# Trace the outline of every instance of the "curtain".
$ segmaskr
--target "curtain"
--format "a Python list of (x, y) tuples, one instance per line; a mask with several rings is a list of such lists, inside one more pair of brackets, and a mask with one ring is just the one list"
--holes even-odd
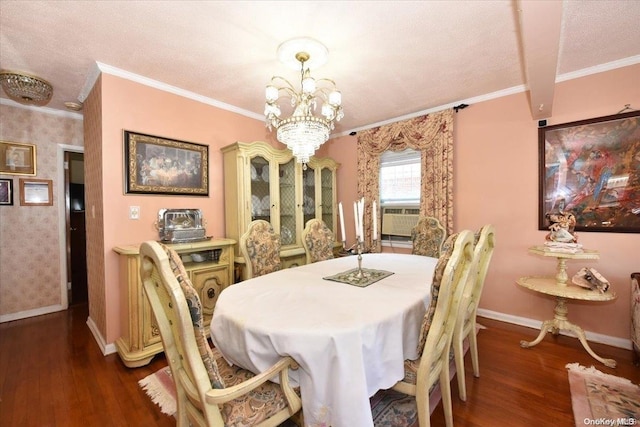
[[(438, 219), (450, 234), (453, 230), (453, 110), (449, 109), (436, 113), (426, 115), (358, 132), (357, 151), (358, 179), (357, 184), (358, 198), (363, 197), (369, 203), (379, 199), (379, 184), (380, 156), (385, 150), (399, 151), (409, 148), (421, 151), (421, 184), (420, 215), (425, 216), (432, 216)], [(365, 239), (365, 247), (372, 247), (372, 216), (371, 209), (365, 209), (363, 224)]]

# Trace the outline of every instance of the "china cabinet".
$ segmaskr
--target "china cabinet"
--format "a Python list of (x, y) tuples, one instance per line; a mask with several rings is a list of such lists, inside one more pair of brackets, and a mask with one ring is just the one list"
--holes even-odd
[[(163, 351), (159, 330), (139, 278), (140, 261), (139, 256), (139, 245), (123, 245), (112, 249), (119, 255), (121, 310), (121, 337), (116, 340), (116, 349), (125, 366), (132, 368), (148, 364), (155, 355)], [(221, 291), (233, 283), (234, 259), (233, 245), (237, 242), (230, 239), (214, 239), (198, 242), (169, 244), (182, 258), (183, 264), (202, 303), (206, 332), (210, 322), (215, 304)]]
[[(246, 230), (250, 222), (257, 219), (269, 221), (281, 238), (282, 249), (280, 254), (284, 268), (303, 264), (306, 260), (301, 240), (302, 232), (307, 221), (313, 218), (322, 219), (333, 232), (335, 237), (337, 223), (336, 206), (336, 171), (339, 165), (332, 159), (312, 157), (305, 168), (294, 158), (290, 150), (276, 148), (265, 142), (235, 143), (222, 148), (224, 163), (225, 208), (226, 236), (237, 241)], [(243, 268), (244, 260), (237, 246), (235, 260), (239, 277), (243, 278)]]

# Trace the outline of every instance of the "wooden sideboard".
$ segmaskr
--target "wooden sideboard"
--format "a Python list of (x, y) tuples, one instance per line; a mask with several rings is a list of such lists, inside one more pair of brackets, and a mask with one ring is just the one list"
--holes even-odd
[[(130, 368), (143, 366), (149, 363), (156, 354), (163, 351), (161, 339), (157, 324), (143, 290), (139, 274), (140, 265), (139, 252), (139, 245), (127, 245), (112, 248), (119, 255), (121, 312), (121, 336), (116, 341), (117, 352), (125, 365)], [(205, 329), (207, 331), (216, 301), (221, 291), (233, 283), (234, 267), (234, 246), (237, 241), (230, 239), (213, 239), (206, 241), (168, 245), (180, 255), (194, 287), (197, 291), (203, 306)], [(190, 255), (197, 254), (195, 258), (201, 262), (194, 262)]]

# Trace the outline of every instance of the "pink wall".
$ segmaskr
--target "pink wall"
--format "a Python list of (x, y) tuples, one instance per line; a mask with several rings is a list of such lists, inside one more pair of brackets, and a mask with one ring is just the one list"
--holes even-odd
[[(108, 343), (113, 341), (120, 336), (118, 273), (118, 255), (111, 250), (116, 246), (126, 244), (136, 244), (146, 240), (159, 238), (153, 224), (160, 208), (202, 208), (208, 235), (224, 237), (224, 199), (222, 160), (220, 148), (236, 141), (273, 140), (262, 122), (208, 105), (110, 75), (102, 74), (102, 140), (104, 174), (103, 178), (104, 212), (104, 247), (106, 295), (107, 330), (103, 332)], [(209, 197), (124, 194), (123, 130), (127, 130), (207, 145), (209, 146)], [(129, 220), (129, 206), (140, 206), (140, 220)]]
[[(455, 115), (454, 152), (454, 229), (477, 229), (485, 223), (495, 224), (497, 244), (480, 305), (484, 309), (523, 319), (545, 320), (552, 318), (554, 303), (551, 299), (520, 289), (514, 281), (523, 275), (554, 275), (555, 261), (528, 254), (527, 247), (543, 243), (546, 232), (537, 230), (538, 196), (538, 159), (537, 122), (531, 118), (527, 95), (522, 93), (475, 104)], [(600, 250), (600, 260), (569, 262), (569, 274), (573, 275), (582, 266), (594, 267), (610, 280), (618, 298), (610, 303), (570, 302), (569, 319), (592, 332), (628, 339), (630, 326), (630, 306), (629, 273), (640, 270), (640, 234), (600, 233), (579, 233), (580, 241), (588, 248)], [(552, 117), (548, 121), (549, 125), (614, 114), (628, 104), (640, 107), (640, 64), (557, 84)], [(342, 164), (338, 174), (338, 200), (352, 200), (356, 198), (356, 137), (342, 137), (328, 142), (324, 151)]]

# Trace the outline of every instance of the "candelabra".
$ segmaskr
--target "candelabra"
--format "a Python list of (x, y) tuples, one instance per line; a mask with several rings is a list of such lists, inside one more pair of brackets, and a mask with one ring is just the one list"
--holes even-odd
[(362, 269), (362, 253), (368, 253), (375, 252), (377, 245), (377, 240), (373, 240), (373, 244), (371, 248), (367, 251), (364, 247), (364, 242), (357, 238), (356, 237), (356, 242), (351, 246), (347, 249), (346, 239), (342, 241), (343, 252), (353, 253), (354, 248), (356, 250), (358, 267), (356, 271), (353, 273), (353, 277), (360, 279), (367, 277), (367, 273)]

